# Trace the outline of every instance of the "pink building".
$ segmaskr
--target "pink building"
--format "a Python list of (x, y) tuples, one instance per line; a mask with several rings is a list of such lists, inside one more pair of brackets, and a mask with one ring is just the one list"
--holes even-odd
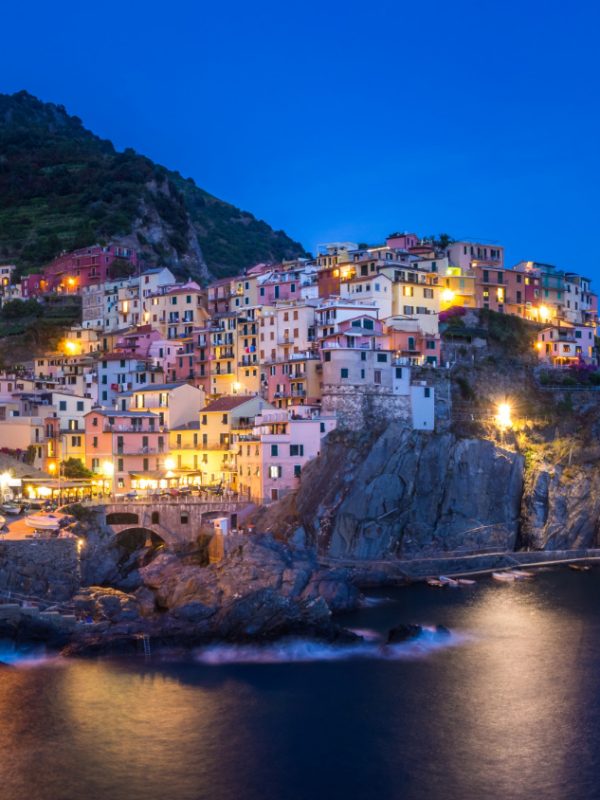
[(590, 364), (595, 363), (595, 328), (590, 326), (576, 325), (562, 320), (553, 325), (542, 329), (537, 336), (536, 347), (539, 360), (557, 367), (562, 367), (584, 363)]
[(413, 233), (392, 233), (386, 239), (386, 246), (392, 249), (408, 250), (417, 246), (419, 241), (417, 235)]
[(103, 283), (107, 280), (112, 264), (117, 260), (128, 262), (133, 267), (137, 267), (138, 262), (136, 250), (116, 245), (109, 245), (105, 246), (96, 245), (62, 254), (43, 268), (43, 275), (27, 276), (29, 279), (23, 288), (29, 297), (48, 292), (54, 292), (77, 293), (82, 287)]
[(459, 241), (451, 244), (447, 249), (447, 253), (450, 266), (458, 267), (467, 270), (478, 265), (502, 269), (504, 268), (504, 247), (497, 245), (491, 245), (467, 241)]
[(144, 357), (148, 357), (154, 343), (160, 340), (160, 333), (152, 328), (149, 324), (143, 326), (139, 326), (121, 335), (117, 340), (115, 344), (115, 351), (122, 353)]
[(237, 462), (239, 492), (255, 502), (266, 503), (277, 501), (298, 487), (303, 467), (320, 452), (322, 438), (336, 427), (335, 417), (319, 417), (317, 409), (305, 407), (292, 410), (264, 410), (255, 419), (255, 425), (251, 434), (240, 439)]
[(103, 409), (94, 409), (85, 415), (85, 458), (87, 468), (96, 473), (104, 484), (105, 491), (118, 494), (129, 491), (133, 488), (146, 488), (140, 482), (167, 480), (165, 462), (168, 450), (168, 434), (161, 430), (158, 415), (151, 412), (141, 411), (115, 411)]
[(261, 305), (272, 305), (280, 301), (291, 301), (300, 299), (301, 295), (301, 277), (299, 272), (294, 270), (286, 271), (281, 271), (277, 270), (261, 283), (260, 279), (258, 285), (258, 300)]

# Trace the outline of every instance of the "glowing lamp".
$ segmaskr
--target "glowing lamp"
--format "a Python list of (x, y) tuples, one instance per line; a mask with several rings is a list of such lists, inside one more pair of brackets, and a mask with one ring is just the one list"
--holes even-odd
[(539, 316), (541, 321), (543, 322), (547, 321), (550, 317), (550, 309), (544, 305), (539, 306)]
[(102, 473), (107, 479), (112, 477), (114, 474), (114, 464), (110, 461), (104, 461), (102, 464)]
[(512, 427), (511, 408), (510, 403), (500, 403), (497, 408), (496, 421), (497, 426), (502, 430), (505, 430)]
[(454, 300), (455, 296), (455, 292), (448, 288), (443, 290), (441, 297), (442, 301), (446, 303), (450, 303)]
[(173, 458), (166, 458), (164, 464), (164, 468), (168, 471), (172, 471), (175, 467), (175, 462)]

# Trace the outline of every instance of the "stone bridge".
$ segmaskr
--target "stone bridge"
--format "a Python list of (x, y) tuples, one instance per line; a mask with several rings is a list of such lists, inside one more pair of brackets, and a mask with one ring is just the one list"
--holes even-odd
[(183, 545), (196, 541), (200, 533), (208, 528), (215, 518), (224, 517), (229, 518), (230, 530), (237, 528), (254, 507), (247, 502), (231, 501), (226, 500), (213, 502), (170, 500), (163, 501), (144, 501), (108, 503), (103, 506), (107, 525), (111, 527), (117, 536), (129, 533), (143, 533), (155, 541), (157, 537), (169, 546)]

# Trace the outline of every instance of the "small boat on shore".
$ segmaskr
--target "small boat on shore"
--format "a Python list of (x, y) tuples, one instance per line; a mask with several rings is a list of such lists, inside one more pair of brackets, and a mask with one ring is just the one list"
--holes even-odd
[(509, 572), (492, 572), (491, 578), (499, 582), (511, 583), (516, 580), (515, 576)]
[(444, 583), (440, 580), (436, 578), (427, 578), (426, 581), (427, 585), (432, 587), (441, 588), (444, 586)]
[(530, 579), (534, 578), (534, 573), (523, 570), (510, 570), (507, 574), (513, 575), (517, 580)]
[(460, 586), (466, 586), (475, 585), (476, 581), (472, 579), (460, 578), (458, 578), (457, 581)]
[(569, 563), (568, 566), (571, 569), (575, 571), (586, 572), (591, 570), (591, 566), (586, 564)]
[(14, 516), (18, 515), (21, 511), (21, 507), (19, 504), (15, 503), (9, 501), (0, 505), (0, 511), (7, 515)]
[(40, 531), (54, 531), (59, 529), (59, 517), (51, 514), (43, 515), (45, 514), (35, 514), (25, 518), (25, 524), (30, 527)]
[(441, 585), (447, 586), (453, 588), (457, 588), (459, 585), (458, 581), (448, 576), (440, 575), (438, 580), (443, 584)]

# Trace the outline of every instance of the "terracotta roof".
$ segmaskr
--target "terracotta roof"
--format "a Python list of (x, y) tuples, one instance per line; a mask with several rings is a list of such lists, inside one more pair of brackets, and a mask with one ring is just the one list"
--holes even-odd
[(203, 412), (222, 411), (227, 411), (238, 407), (255, 398), (257, 395), (226, 395), (228, 396), (223, 396), (205, 406), (201, 411)]

